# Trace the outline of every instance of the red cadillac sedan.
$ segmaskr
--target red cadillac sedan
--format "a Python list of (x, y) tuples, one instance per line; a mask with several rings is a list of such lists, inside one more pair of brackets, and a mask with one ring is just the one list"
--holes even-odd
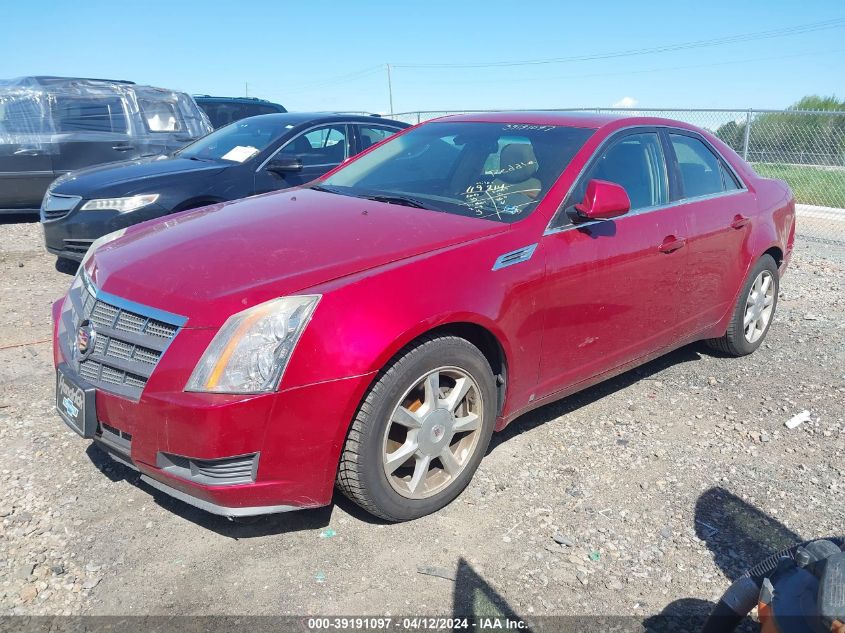
[(369, 512), (392, 521), (409, 520), (440, 509), (462, 492), (482, 459), (492, 435), (525, 412), (606, 379), (692, 341), (707, 340), (722, 353), (739, 357), (758, 349), (772, 323), (780, 281), (794, 246), (793, 194), (783, 182), (762, 178), (717, 137), (687, 124), (666, 119), (520, 112), (446, 117), (407, 129), (307, 186), (182, 213), (106, 236), (92, 246), (66, 297), (53, 305), (58, 412), (70, 427), (140, 473), (149, 485), (206, 511), (234, 518), (330, 504), (335, 486)]

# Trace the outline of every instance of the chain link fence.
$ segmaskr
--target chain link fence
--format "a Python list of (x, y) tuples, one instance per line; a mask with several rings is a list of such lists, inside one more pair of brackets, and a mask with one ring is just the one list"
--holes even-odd
[[(559, 111), (605, 113), (633, 116), (658, 116), (687, 122), (712, 132), (750, 162), (760, 175), (785, 180), (795, 193), (798, 217), (797, 232), (803, 236), (845, 243), (845, 112), (782, 110), (750, 110), (572, 108)], [(393, 117), (413, 124), (460, 111), (423, 111), (394, 114)], [(474, 110), (461, 112), (484, 112)]]

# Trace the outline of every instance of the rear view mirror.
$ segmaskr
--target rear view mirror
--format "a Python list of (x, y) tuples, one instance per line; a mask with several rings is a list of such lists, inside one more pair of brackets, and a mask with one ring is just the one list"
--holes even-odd
[(626, 214), (630, 209), (630, 200), (624, 188), (618, 184), (602, 180), (594, 179), (589, 181), (583, 202), (574, 205), (579, 218), (589, 220), (603, 220), (610, 219)]
[(286, 173), (294, 173), (302, 171), (303, 167), (302, 161), (299, 158), (291, 156), (287, 156), (283, 157), (277, 157), (269, 161), (265, 168), (268, 171), (279, 175), (283, 175)]

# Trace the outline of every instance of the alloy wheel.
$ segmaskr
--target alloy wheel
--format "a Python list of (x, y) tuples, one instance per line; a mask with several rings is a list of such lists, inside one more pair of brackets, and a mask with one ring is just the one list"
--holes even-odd
[(747, 296), (743, 324), (746, 341), (753, 343), (757, 342), (764, 334), (771, 319), (773, 310), (775, 285), (772, 273), (764, 269), (756, 278)]
[(483, 425), (483, 405), (481, 392), (476, 381), (465, 371), (456, 367), (441, 367), (422, 376), (405, 393), (394, 408), (384, 434), (382, 455), (384, 471), (391, 486), (401, 496), (412, 499), (421, 499), (430, 497), (445, 489), (459, 476), (471, 459), (478, 445)]

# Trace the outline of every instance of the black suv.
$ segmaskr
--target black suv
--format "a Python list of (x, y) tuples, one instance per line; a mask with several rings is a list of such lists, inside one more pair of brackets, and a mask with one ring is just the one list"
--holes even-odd
[(136, 84), (126, 81), (38, 76), (0, 82), (0, 213), (37, 213), (47, 188), (55, 178), (69, 171), (93, 165), (170, 152), (210, 132), (212, 128), (207, 118), (188, 94)]
[(140, 222), (172, 213), (304, 184), (321, 176), (351, 156), (405, 128), (409, 124), (374, 116), (317, 113), (286, 113), (256, 116), (233, 123), (170, 155), (90, 168), (71, 173), (55, 183), (45, 195), (41, 215), (47, 249), (62, 259), (81, 260), (93, 240), (108, 233)]
[(248, 97), (217, 97), (206, 95), (194, 95), (194, 99), (208, 117), (212, 125), (216, 129), (245, 118), (264, 114), (283, 113), (288, 112), (282, 105), (260, 99)]

